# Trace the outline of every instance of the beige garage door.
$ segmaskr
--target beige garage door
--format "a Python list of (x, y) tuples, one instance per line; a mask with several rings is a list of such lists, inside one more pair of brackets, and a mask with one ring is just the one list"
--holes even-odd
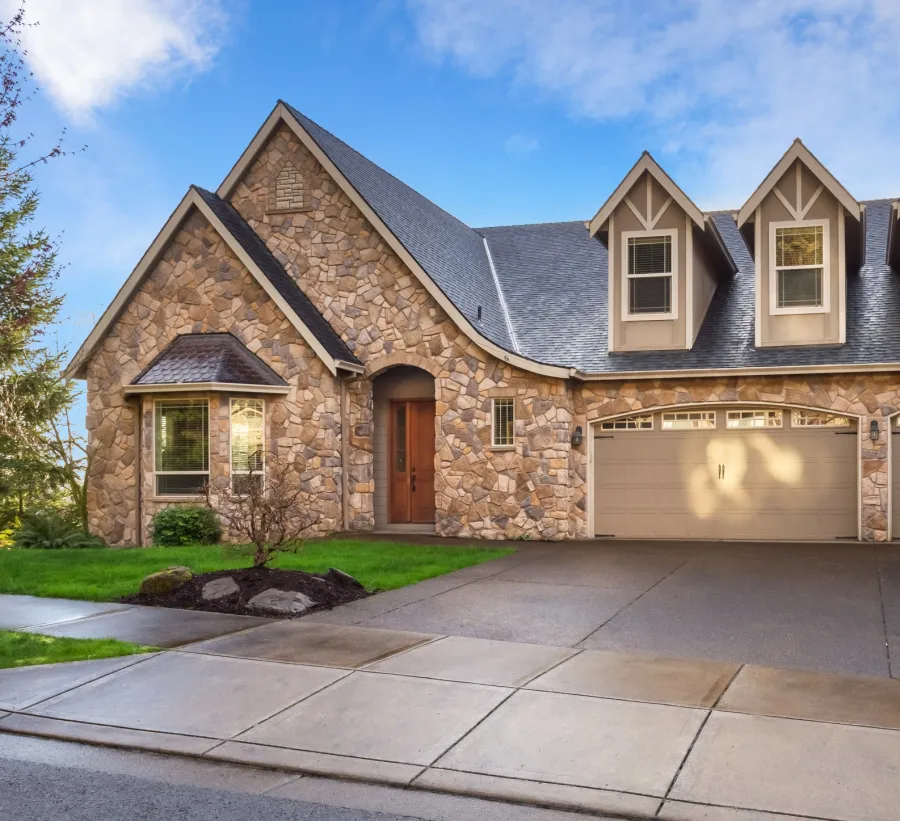
[(811, 412), (736, 407), (655, 413), (607, 422), (594, 427), (594, 522), (596, 535), (637, 538), (757, 539), (826, 540), (857, 537), (858, 444), (855, 420)]

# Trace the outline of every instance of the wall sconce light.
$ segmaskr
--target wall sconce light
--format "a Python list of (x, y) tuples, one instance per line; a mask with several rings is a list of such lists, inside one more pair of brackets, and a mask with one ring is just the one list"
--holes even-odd
[(577, 426), (571, 435), (571, 443), (573, 447), (578, 447), (582, 444), (583, 440), (583, 430), (581, 426)]
[(870, 439), (874, 442), (878, 440), (879, 436), (879, 425), (877, 419), (872, 419), (870, 422)]

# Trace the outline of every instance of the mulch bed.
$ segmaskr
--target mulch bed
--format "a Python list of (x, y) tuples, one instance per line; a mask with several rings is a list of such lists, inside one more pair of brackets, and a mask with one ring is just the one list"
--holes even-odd
[[(134, 594), (120, 600), (125, 603), (234, 614), (263, 616), (271, 614), (246, 607), (247, 602), (261, 592), (274, 588), (281, 590), (301, 592), (317, 602), (317, 606), (305, 611), (303, 615), (332, 608), (352, 601), (367, 597), (369, 592), (332, 574), (313, 574), (297, 570), (258, 568), (246, 568), (212, 572), (196, 575), (188, 582), (177, 589), (164, 594), (149, 596)], [(224, 577), (231, 577), (240, 588), (238, 592), (223, 599), (208, 602), (202, 598), (201, 591), (206, 583)]]

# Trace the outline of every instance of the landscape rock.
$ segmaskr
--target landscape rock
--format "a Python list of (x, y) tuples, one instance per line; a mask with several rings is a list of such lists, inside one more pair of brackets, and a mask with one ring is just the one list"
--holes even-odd
[(181, 587), (192, 579), (193, 573), (189, 568), (182, 566), (173, 566), (146, 576), (141, 583), (139, 590), (141, 595), (158, 595), (166, 593)]
[(222, 599), (238, 593), (240, 589), (237, 583), (230, 577), (224, 577), (207, 582), (203, 587), (201, 593), (202, 598), (206, 601), (212, 601)]
[(248, 608), (259, 610), (274, 614), (289, 616), (296, 616), (305, 612), (318, 603), (301, 592), (288, 591), (271, 588), (251, 598), (247, 604)]
[(364, 589), (364, 585), (352, 576), (336, 568), (331, 567), (327, 573), (326, 578), (335, 583), (343, 586), (352, 587), (360, 589)]

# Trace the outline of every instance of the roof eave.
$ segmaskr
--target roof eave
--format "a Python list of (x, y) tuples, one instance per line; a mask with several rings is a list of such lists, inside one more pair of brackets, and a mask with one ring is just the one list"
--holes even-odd
[(192, 382), (184, 383), (131, 384), (123, 387), (123, 395), (132, 395), (154, 393), (201, 392), (230, 392), (273, 394), (283, 395), (288, 394), (291, 389), (289, 385), (263, 385), (248, 383), (207, 382)]

